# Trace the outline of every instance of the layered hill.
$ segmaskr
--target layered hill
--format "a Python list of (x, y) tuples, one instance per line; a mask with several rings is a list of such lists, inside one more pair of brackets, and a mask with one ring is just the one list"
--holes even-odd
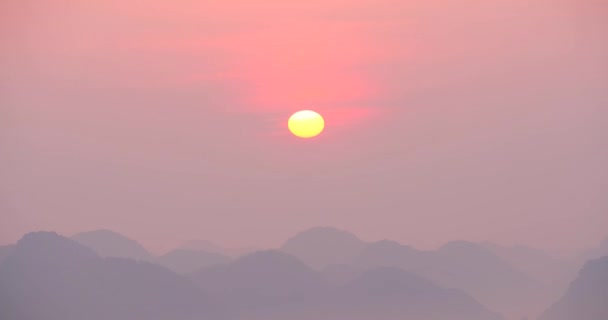
[(156, 265), (122, 258), (102, 258), (92, 250), (74, 241), (53, 233), (39, 232), (25, 235), (18, 243), (0, 266), (0, 319), (7, 320), (110, 320), (126, 320), (137, 319), (160, 320), (170, 319), (183, 320), (208, 319), (223, 319), (222, 315), (211, 302), (209, 297), (189, 280)]

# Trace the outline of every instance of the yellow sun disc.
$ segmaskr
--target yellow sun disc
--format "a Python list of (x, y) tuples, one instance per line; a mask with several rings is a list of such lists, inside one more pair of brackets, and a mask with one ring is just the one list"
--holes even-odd
[(288, 125), (290, 131), (296, 136), (302, 138), (311, 138), (319, 135), (323, 131), (325, 126), (325, 122), (323, 118), (319, 113), (309, 110), (303, 110), (295, 113), (289, 118)]

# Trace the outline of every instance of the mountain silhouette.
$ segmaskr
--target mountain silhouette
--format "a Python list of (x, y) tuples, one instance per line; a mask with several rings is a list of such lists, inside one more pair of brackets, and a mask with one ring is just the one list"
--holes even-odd
[(570, 276), (575, 277), (576, 273), (570, 275), (570, 269), (572, 262), (557, 258), (543, 250), (524, 246), (503, 246), (491, 243), (482, 243), (483, 246), (491, 251), (499, 257), (517, 268), (528, 275), (546, 283), (553, 283), (557, 281), (561, 281)]
[(364, 248), (365, 243), (354, 235), (348, 232), (329, 227), (317, 227), (299, 233), (286, 241), (281, 250), (296, 257), (312, 267), (319, 270), (330, 265), (350, 263), (353, 258)]
[(484, 242), (483, 246), (491, 251), (502, 259), (531, 277), (537, 282), (543, 284), (540, 288), (536, 299), (532, 302), (536, 306), (532, 313), (537, 315), (543, 311), (546, 306), (555, 301), (560, 297), (567, 288), (570, 282), (575, 278), (582, 265), (574, 259), (568, 258), (561, 258), (555, 257), (543, 250), (524, 246), (516, 246), (508, 247)]
[(225, 248), (209, 241), (203, 240), (193, 240), (187, 242), (177, 249), (193, 250), (196, 251), (203, 251), (211, 253), (215, 253), (220, 254), (224, 256), (234, 258), (249, 254), (261, 250), (254, 247), (245, 247), (229, 248)]
[(213, 253), (201, 250), (176, 249), (161, 256), (156, 259), (156, 263), (166, 267), (178, 273), (183, 274), (191, 273), (203, 268), (219, 264), (223, 264), (228, 262), (232, 259), (218, 253)]
[[(336, 314), (340, 315), (340, 319), (396, 319), (439, 320), (491, 320), (503, 319), (500, 315), (490, 311), (462, 291), (442, 288), (430, 281), (398, 268), (383, 267), (371, 269), (365, 272), (361, 276), (344, 286), (338, 289), (334, 297), (338, 300)], [(330, 310), (336, 308), (330, 306)]]
[[(454, 241), (445, 245), (435, 252), (432, 258), (434, 261), (434, 265), (438, 272), (437, 277), (443, 278), (444, 282), (452, 282), (455, 287), (463, 288), (467, 284), (472, 284), (477, 287), (475, 291), (480, 290), (480, 293), (487, 294), (494, 291), (499, 287), (513, 285), (519, 285), (529, 283), (533, 281), (530, 277), (479, 244), (463, 241)], [(448, 271), (449, 268), (449, 274), (441, 271)]]
[(72, 239), (94, 250), (99, 255), (103, 257), (117, 257), (148, 261), (153, 260), (153, 256), (141, 245), (137, 242), (122, 235), (116, 232), (108, 230), (94, 230), (96, 231), (83, 232), (72, 236)]
[[(281, 250), (297, 257), (315, 269), (321, 270), (323, 275), (339, 283), (352, 278), (363, 270), (380, 267), (397, 267), (432, 281), (443, 287), (461, 289), (491, 309), (510, 315), (521, 316), (540, 313), (545, 305), (555, 298), (550, 289), (537, 280), (503, 259), (483, 245), (465, 241), (453, 241), (434, 251), (422, 251), (393, 241), (385, 240), (373, 243), (366, 243), (350, 233), (332, 228), (312, 228), (300, 233), (287, 241)], [(349, 265), (355, 268), (349, 270), (345, 265)]]
[(460, 291), (444, 289), (420, 277), (397, 268), (380, 268), (359, 272), (351, 267), (334, 265), (324, 271), (335, 269), (339, 275), (345, 268), (354, 271), (349, 280), (329, 281), (326, 277), (332, 277), (333, 273), (321, 275), (294, 257), (278, 251), (264, 251), (251, 254), (224, 265), (215, 266), (198, 272), (192, 275), (193, 279), (203, 288), (221, 298), (223, 308), (231, 311), (236, 319), (259, 320), (289, 319), (293, 320), (316, 319), (362, 319), (477, 320), (494, 320), (503, 319), (498, 315), (489, 311), (469, 296)]
[(274, 320), (287, 319), (294, 320), (317, 319), (348, 320), (366, 320), (370, 319), (397, 320), (407, 319), (416, 320), (503, 320), (501, 316), (488, 310), (469, 296), (460, 291), (440, 288), (431, 282), (397, 268), (376, 268), (364, 272), (359, 276), (346, 284), (337, 287), (325, 286), (313, 294), (301, 299), (279, 304), (270, 309), (264, 308), (256, 308), (247, 313), (244, 319), (267, 320)]
[[(553, 271), (562, 269), (563, 261), (549, 258), (541, 251), (523, 247), (505, 247), (461, 241), (450, 242), (436, 250), (424, 251), (389, 240), (366, 243), (350, 233), (332, 228), (314, 228), (294, 236), (279, 250), (258, 251), (236, 259), (203, 250), (176, 249), (156, 259), (136, 242), (112, 231), (101, 230), (79, 234), (70, 239), (51, 232), (28, 233), (14, 245), (0, 246), (0, 319), (5, 320), (95, 320), (160, 319), (301, 320), (307, 319), (358, 320), (378, 319), (453, 320), (495, 320), (502, 319), (494, 310), (514, 319), (537, 315), (560, 296), (548, 296), (542, 283), (516, 267), (521, 265), (528, 271), (545, 266)], [(606, 298), (608, 257), (588, 262), (563, 297), (544, 313), (542, 320), (606, 319), (602, 302)]]
[(207, 268), (195, 273), (191, 276), (200, 287), (213, 294), (220, 297), (233, 308), (240, 308), (284, 301), (307, 294), (323, 286), (321, 277), (306, 265), (294, 257), (278, 251), (260, 251), (242, 257), (231, 263)]
[(4, 246), (0, 246), (0, 265), (6, 257), (14, 250), (14, 245), (2, 245)]
[(433, 253), (419, 250), (393, 241), (385, 240), (368, 244), (353, 260), (354, 265), (365, 268), (386, 267), (399, 267), (414, 273), (423, 273), (425, 269), (430, 266)]
[(365, 270), (359, 267), (349, 264), (335, 264), (326, 267), (319, 271), (325, 282), (331, 285), (343, 285), (355, 279), (361, 275)]
[(222, 319), (221, 315), (202, 291), (187, 279), (173, 273), (162, 267), (143, 262), (120, 258), (101, 258), (92, 250), (70, 239), (48, 232), (26, 234), (17, 244), (13, 251), (0, 266), (0, 319), (7, 320), (118, 320), (141, 319), (157, 320), (172, 319), (188, 320), (201, 319)]
[(428, 279), (444, 287), (461, 289), (470, 294), (483, 304), (494, 310), (507, 314), (515, 313), (520, 315), (541, 311), (529, 309), (530, 295), (537, 299), (539, 285), (528, 276), (480, 245), (471, 242), (457, 241), (449, 243), (435, 251), (423, 251), (391, 241), (381, 241), (374, 243), (368, 244), (354, 260), (354, 265), (364, 268), (385, 267), (397, 267)]
[(540, 318), (540, 320), (571, 320), (575, 319), (594, 320), (604, 320), (608, 319), (608, 256), (602, 258), (590, 261), (583, 267), (575, 281), (570, 286), (563, 297), (548, 309)]

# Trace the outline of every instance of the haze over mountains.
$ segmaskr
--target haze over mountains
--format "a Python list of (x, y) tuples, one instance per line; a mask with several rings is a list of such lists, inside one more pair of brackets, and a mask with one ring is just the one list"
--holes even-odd
[(224, 319), (202, 290), (186, 279), (163, 268), (149, 263), (121, 258), (102, 258), (92, 250), (76, 242), (53, 233), (39, 232), (26, 235), (17, 244), (14, 250), (0, 266), (0, 318), (8, 320), (13, 319), (45, 319), (50, 320), (89, 319), (93, 320), (112, 319), (118, 320), (139, 319), (178, 319), (191, 320), (203, 318), (212, 319)]
[(550, 276), (564, 283), (572, 283), (568, 289), (549, 285), (536, 268), (546, 265), (548, 273), (575, 265), (578, 261), (563, 261), (538, 250), (529, 248), (507, 248), (495, 245), (457, 241), (451, 242), (433, 251), (423, 251), (390, 240), (368, 243), (345, 231), (325, 227), (307, 230), (287, 240), (281, 248), (256, 252), (236, 257), (190, 248), (178, 248), (158, 257), (150, 253), (139, 243), (115, 232), (103, 230), (77, 234), (70, 239), (51, 232), (38, 232), (25, 235), (17, 244), (0, 247), (0, 320), (73, 319), (111, 320), (132, 319), (267, 319), (326, 319), (507, 320), (534, 319), (542, 314), (541, 320), (607, 320), (608, 259), (602, 258), (588, 262), (578, 276), (555, 272)]
[(564, 296), (543, 314), (540, 320), (559, 320), (582, 319), (608, 319), (608, 256), (586, 263), (576, 280), (572, 283)]
[(93, 230), (95, 231), (83, 232), (72, 236), (72, 239), (92, 249), (99, 255), (105, 257), (119, 257), (152, 262), (162, 265), (178, 273), (191, 273), (203, 267), (229, 262), (231, 258), (221, 253), (222, 249), (208, 242), (204, 242), (196, 241), (175, 249), (160, 256), (156, 257), (144, 248), (141, 244), (118, 233), (108, 230)]
[(446, 287), (464, 289), (478, 300), (495, 310), (508, 314), (515, 312), (522, 314), (536, 313), (542, 311), (537, 309), (541, 305), (550, 301), (553, 297), (549, 286), (544, 285), (541, 281), (519, 270), (482, 245), (461, 241), (451, 242), (434, 251), (422, 251), (391, 241), (381, 241), (373, 243), (365, 243), (352, 234), (330, 228), (314, 228), (297, 235), (286, 242), (282, 250), (292, 254), (313, 267), (322, 268), (337, 264), (348, 264), (362, 270), (377, 267), (397, 267), (434, 281)]
[(286, 241), (281, 250), (299, 258), (310, 266), (318, 269), (332, 265), (339, 264), (350, 263), (355, 256), (360, 253), (365, 246), (364, 242), (354, 235), (345, 231), (327, 227), (319, 227), (307, 230), (296, 235)]
[(72, 239), (94, 250), (99, 255), (103, 257), (118, 257), (129, 258), (137, 260), (148, 260), (152, 259), (152, 255), (139, 243), (120, 234), (109, 230), (94, 230), (96, 231), (83, 232), (72, 236)]
[[(0, 320), (606, 320), (608, 240), (608, 168), (608, 0), (300, 0), (0, 0)], [(289, 117), (308, 108), (324, 118), (324, 132), (314, 139), (300, 139), (290, 130)]]

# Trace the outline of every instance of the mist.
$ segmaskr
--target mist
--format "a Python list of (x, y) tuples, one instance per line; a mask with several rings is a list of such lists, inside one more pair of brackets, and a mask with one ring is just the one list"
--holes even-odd
[[(2, 319), (262, 319), (440, 319), (521, 320), (607, 319), (601, 303), (608, 295), (602, 288), (606, 264), (608, 161), (608, 6), (593, 0), (472, 1), (314, 0), (299, 3), (274, 0), (230, 1), (5, 0), (0, 3), (0, 245), (0, 310)], [(325, 132), (313, 139), (297, 139), (287, 129), (288, 116), (301, 109), (313, 109), (325, 118)], [(56, 288), (71, 287), (52, 298)]]

